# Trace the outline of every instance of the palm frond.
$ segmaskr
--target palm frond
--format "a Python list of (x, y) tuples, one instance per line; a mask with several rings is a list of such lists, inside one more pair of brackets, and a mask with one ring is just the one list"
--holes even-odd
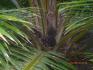
[[(72, 70), (76, 70), (75, 69), (73, 66), (73, 65), (70, 64), (65, 60), (64, 59), (62, 56), (59, 56), (61, 55), (55, 52), (51, 52), (45, 53), (47, 52), (40, 52), (39, 50), (38, 54), (36, 53), (33, 57), (32, 59), (31, 57), (32, 60), (28, 62), (28, 65), (27, 63), (23, 70), (43, 70), (41, 69), (46, 70), (52, 70), (50, 69), (57, 70), (67, 70), (68, 68)], [(43, 68), (43, 66), (44, 66), (44, 67)]]

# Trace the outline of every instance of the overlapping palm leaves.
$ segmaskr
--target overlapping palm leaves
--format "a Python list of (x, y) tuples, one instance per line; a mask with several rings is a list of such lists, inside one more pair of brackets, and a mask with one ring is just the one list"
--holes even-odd
[[(57, 30), (57, 34), (55, 38), (57, 43), (56, 44), (56, 45), (52, 47), (53, 51), (52, 49), (51, 51), (49, 46), (45, 47), (47, 45), (43, 42), (42, 44), (42, 37), (39, 37), (38, 39), (38, 33), (40, 33), (40, 35), (44, 34), (43, 37), (46, 35), (47, 35), (47, 29), (46, 25), (45, 14), (44, 10), (48, 9), (47, 8), (43, 10), (42, 7), (42, 3), (40, 2), (37, 3), (41, 5), (39, 7), (40, 9), (37, 8), (33, 11), (36, 12), (36, 13), (32, 13), (33, 10), (31, 8), (25, 9), (21, 9), (20, 8), (21, 12), (25, 12), (24, 14), (20, 13), (16, 16), (14, 16), (13, 13), (8, 15), (9, 12), (7, 11), (3, 12), (3, 14), (0, 14), (0, 52), (0, 65), (1, 70), (39, 70), (67, 70), (72, 69), (70, 70), (74, 70), (76, 69), (72, 65), (67, 62), (69, 60), (65, 58), (65, 57), (69, 51), (69, 49), (74, 47), (78, 47), (78, 42), (82, 37), (85, 34), (92, 28), (93, 22), (93, 16), (90, 14), (85, 16), (85, 13), (83, 13), (80, 11), (82, 13), (75, 12), (71, 12), (74, 10), (81, 10), (79, 7), (86, 7), (86, 5), (92, 9), (91, 4), (92, 6), (93, 1), (75, 1), (71, 2), (58, 4), (58, 17)], [(31, 12), (28, 13), (28, 9), (31, 9)], [(21, 19), (17, 17), (18, 15), (21, 16)], [(40, 13), (38, 13), (37, 14), (38, 10), (40, 10)], [(60, 49), (63, 49), (63, 51), (60, 52)], [(40, 26), (38, 30), (38, 28), (37, 25)], [(23, 19), (22, 18), (24, 16), (25, 16)], [(29, 13), (30, 15), (30, 16), (28, 15)], [(80, 16), (81, 14), (82, 14), (82, 16)], [(80, 14), (80, 15), (76, 15), (79, 14)], [(41, 12), (41, 16), (40, 14)], [(38, 20), (39, 18), (39, 22)], [(37, 12), (36, 11), (37, 9)], [(92, 62), (92, 59), (91, 60)]]
[[(75, 56), (80, 53), (80, 55), (77, 55), (80, 56), (84, 56), (82, 55), (81, 54), (82, 54), (86, 51), (84, 50), (82, 50), (79, 48), (82, 48), (81, 46), (79, 46), (77, 42), (79, 42), (84, 35), (91, 29), (92, 29), (92, 27), (93, 21), (92, 23), (93, 17), (92, 12), (93, 8), (91, 7), (92, 5), (92, 1), (91, 0), (89, 1), (85, 0), (87, 1), (74, 1), (66, 3), (63, 3), (63, 6), (62, 3), (60, 7), (64, 6), (62, 7), (64, 7), (65, 4), (66, 6), (66, 7), (59, 10), (59, 11), (63, 11), (62, 12), (67, 14), (64, 14), (66, 17), (65, 21), (66, 19), (66, 24), (67, 24), (64, 33), (65, 31), (65, 35), (63, 41), (67, 42), (67, 39), (71, 39), (69, 40), (71, 41), (68, 40), (69, 44), (68, 42), (68, 46), (70, 46), (71, 46), (69, 49), (69, 47), (67, 47), (68, 49), (65, 50), (71, 49), (70, 48), (73, 48), (72, 45), (70, 44), (73, 43), (74, 48), (77, 47), (76, 48), (78, 49), (75, 49), (71, 50), (71, 53), (72, 51), (74, 55), (75, 54)], [(83, 49), (88, 49), (86, 47), (84, 48), (84, 46), (83, 47)], [(73, 56), (72, 53), (69, 55), (72, 56)], [(68, 50), (68, 55), (70, 53)], [(71, 10), (66, 9), (68, 8)], [(76, 55), (75, 52), (77, 53)], [(91, 54), (93, 53), (92, 51)], [(89, 50), (88, 52), (90, 52)]]

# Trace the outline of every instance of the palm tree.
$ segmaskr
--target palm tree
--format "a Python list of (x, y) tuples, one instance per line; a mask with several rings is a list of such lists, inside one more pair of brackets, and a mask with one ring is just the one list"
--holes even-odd
[[(88, 31), (92, 29), (93, 21), (92, 22), (93, 19), (92, 12), (90, 13), (84, 13), (85, 10), (86, 12), (86, 7), (88, 7), (88, 11), (91, 11), (91, 9), (93, 9), (91, 6), (92, 6), (93, 1), (89, 0), (91, 1), (84, 0), (86, 1), (73, 1), (69, 2), (57, 3), (57, 0), (48, 0), (50, 1), (44, 0), (29, 0), (29, 4), (31, 4), (31, 7), (23, 8), (19, 5), (19, 1), (18, 4), (16, 0), (15, 1), (17, 3), (15, 3), (18, 9), (5, 10), (1, 10), (0, 15), (0, 69), (3, 70), (77, 70), (75, 66), (69, 62), (72, 60), (80, 58), (79, 60), (83, 59), (86, 61), (93, 61), (93, 56), (91, 52), (83, 50), (84, 49), (86, 49), (86, 47), (80, 47), (80, 43), (81, 39)], [(79, 14), (78, 12), (79, 10)]]

